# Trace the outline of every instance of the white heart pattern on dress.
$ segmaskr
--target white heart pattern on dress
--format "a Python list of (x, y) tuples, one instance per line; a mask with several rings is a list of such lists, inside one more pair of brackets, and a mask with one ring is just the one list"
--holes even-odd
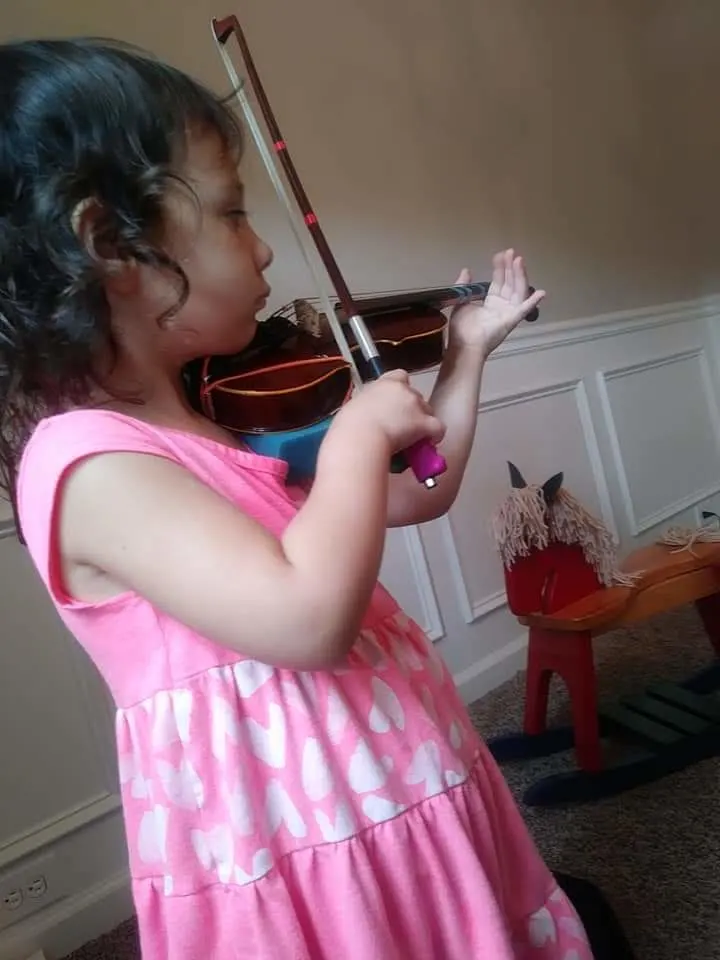
[(379, 643), (375, 634), (372, 630), (362, 630), (354, 648), (356, 652), (369, 666), (378, 671), (383, 671), (387, 669), (388, 663), (385, 652)]
[(161, 862), (165, 862), (167, 857), (166, 852), (167, 830), (169, 815), (169, 809), (158, 804), (152, 809), (145, 812), (141, 819), (138, 836), (138, 856), (143, 863), (150, 864)]
[(543, 907), (531, 915), (529, 922), (529, 934), (530, 940), (533, 946), (538, 948), (543, 946), (549, 941), (553, 943), (557, 942), (557, 932), (554, 919), (547, 907)]
[(253, 753), (266, 764), (276, 769), (284, 769), (286, 761), (286, 720), (282, 709), (277, 703), (271, 703), (268, 709), (269, 721), (269, 727), (265, 727), (253, 718), (246, 718), (244, 721)]
[(211, 746), (212, 752), (216, 759), (222, 763), (226, 760), (228, 738), (234, 744), (238, 744), (238, 722), (235, 714), (230, 704), (223, 698), (219, 696), (213, 696), (210, 701), (211, 719)]
[(193, 703), (192, 691), (186, 689), (161, 691), (151, 698), (153, 720), (152, 735), (152, 742), (154, 750), (161, 750), (178, 741), (187, 744), (190, 738), (190, 726)]
[(132, 781), (131, 792), (132, 799), (148, 799), (152, 798), (152, 782), (149, 780), (145, 780), (142, 776), (138, 776)]
[(357, 744), (350, 761), (348, 772), (348, 777), (350, 785), (355, 792), (359, 794), (372, 792), (384, 786), (387, 778), (387, 773), (385, 769), (372, 752), (366, 742), (361, 740)]
[(389, 732), (393, 724), (398, 730), (403, 731), (405, 724), (405, 716), (403, 708), (398, 697), (389, 685), (377, 677), (373, 677), (371, 684), (374, 700), (369, 716), (369, 726), (375, 733), (385, 733)]
[(120, 785), (124, 785), (139, 774), (139, 766), (135, 756), (132, 754), (124, 754), (119, 756), (118, 761), (118, 773)]
[(363, 813), (374, 823), (380, 823), (392, 819), (407, 808), (403, 805), (395, 802), (375, 795), (371, 795), (364, 798), (362, 804)]
[(331, 822), (327, 814), (321, 810), (315, 810), (315, 818), (318, 825), (326, 842), (340, 842), (354, 835), (355, 831), (355, 823), (351, 808), (342, 800), (337, 806), (335, 822)]
[(240, 694), (244, 698), (249, 698), (275, 674), (275, 668), (270, 665), (254, 660), (245, 660), (234, 664), (232, 669), (236, 684)]
[(239, 866), (235, 866), (235, 878), (237, 883), (241, 885), (246, 885), (255, 881), (266, 875), (273, 868), (273, 858), (270, 850), (263, 848), (255, 853), (252, 864), (252, 873), (248, 874)]
[(453, 770), (446, 770), (444, 774), (445, 781), (448, 787), (453, 787), (464, 783), (467, 778), (467, 774), (463, 774)]
[(328, 696), (327, 723), (328, 734), (331, 741), (334, 745), (338, 745), (341, 740), (349, 719), (349, 712), (347, 706), (338, 691), (334, 687), (331, 688)]
[(582, 940), (586, 940), (586, 934), (582, 924), (576, 917), (562, 917), (559, 921), (559, 926), (567, 933), (574, 938)]
[(298, 672), (296, 675), (298, 683), (305, 693), (308, 700), (313, 704), (317, 702), (317, 694), (315, 676), (309, 672)]
[(302, 839), (307, 833), (307, 828), (303, 819), (283, 785), (277, 780), (270, 780), (267, 785), (266, 804), (268, 827), (271, 835), (277, 831), (283, 822), (293, 837)]
[(231, 824), (234, 830), (241, 836), (245, 837), (252, 835), (254, 828), (254, 816), (252, 803), (245, 784), (241, 781), (239, 773), (238, 778), (232, 789), (227, 789), (226, 795)]
[(164, 789), (170, 801), (175, 805), (182, 808), (191, 810), (202, 809), (204, 802), (204, 788), (201, 780), (189, 760), (183, 759), (177, 769), (169, 763), (161, 760), (156, 761), (156, 767)]
[(401, 667), (417, 672), (424, 670), (424, 663), (409, 638), (403, 635), (393, 637), (391, 644), (394, 657)]
[(405, 779), (407, 783), (412, 785), (425, 783), (425, 791), (426, 797), (432, 797), (443, 791), (445, 787), (439, 749), (438, 745), (433, 741), (425, 741), (416, 750)]
[(421, 700), (429, 717), (435, 724), (439, 724), (439, 720), (436, 708), (432, 696), (428, 687), (424, 685), (421, 689), (420, 694)]
[(580, 954), (574, 948), (565, 953), (563, 960), (581, 960)]
[(463, 732), (458, 722), (454, 721), (453, 722), (450, 727), (449, 736), (450, 743), (454, 749), (459, 749), (463, 741)]
[(443, 660), (435, 648), (434, 644), (428, 641), (427, 645), (428, 655), (428, 663), (431, 672), (439, 683), (443, 683), (446, 678), (446, 668)]
[(317, 802), (321, 801), (328, 796), (334, 786), (332, 774), (326, 757), (319, 741), (315, 738), (309, 737), (306, 741), (303, 752), (302, 765), (302, 781), (305, 792), (310, 799)]
[(232, 833), (228, 825), (219, 825), (206, 832), (199, 830), (191, 830), (191, 841), (196, 854), (203, 867), (207, 870), (215, 869), (221, 883), (229, 883), (233, 876), (234, 860), (234, 849)]
[(317, 692), (315, 686), (315, 680), (312, 673), (295, 673), (291, 679), (282, 680), (281, 684), (286, 702), (307, 715), (309, 708), (313, 709), (317, 702)]
[(119, 757), (118, 763), (119, 783), (124, 786), (131, 781), (131, 795), (133, 799), (149, 799), (152, 795), (152, 782), (149, 780), (145, 780), (140, 769), (139, 762), (135, 755), (131, 754), (127, 754)]

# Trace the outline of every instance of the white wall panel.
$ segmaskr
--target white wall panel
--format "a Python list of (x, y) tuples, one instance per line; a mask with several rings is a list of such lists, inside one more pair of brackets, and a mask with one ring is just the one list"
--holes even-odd
[(706, 351), (702, 348), (653, 358), (597, 373), (603, 413), (611, 440), (614, 463), (623, 496), (623, 504), (632, 534), (638, 535), (720, 491), (720, 416)]

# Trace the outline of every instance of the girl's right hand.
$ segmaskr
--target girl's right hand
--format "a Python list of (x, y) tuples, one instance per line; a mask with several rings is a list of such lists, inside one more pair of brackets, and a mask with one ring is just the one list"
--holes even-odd
[(360, 435), (370, 427), (380, 430), (387, 440), (392, 454), (401, 451), (418, 441), (428, 439), (435, 444), (440, 443), (445, 435), (445, 426), (434, 414), (428, 402), (411, 384), (407, 371), (394, 370), (367, 384), (344, 406), (335, 418), (336, 426), (344, 431), (357, 431)]

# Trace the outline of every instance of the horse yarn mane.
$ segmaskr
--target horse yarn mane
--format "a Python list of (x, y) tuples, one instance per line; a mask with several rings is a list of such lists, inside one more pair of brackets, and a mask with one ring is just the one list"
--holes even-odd
[(638, 576), (620, 571), (617, 560), (617, 546), (610, 531), (604, 523), (592, 514), (568, 491), (562, 486), (563, 474), (558, 474), (543, 485), (526, 483), (515, 466), (509, 463), (512, 485), (510, 493), (494, 512), (491, 519), (492, 536), (505, 568), (510, 569), (519, 557), (525, 557), (535, 550), (542, 550), (553, 542), (580, 546), (586, 560), (604, 586), (633, 584)]

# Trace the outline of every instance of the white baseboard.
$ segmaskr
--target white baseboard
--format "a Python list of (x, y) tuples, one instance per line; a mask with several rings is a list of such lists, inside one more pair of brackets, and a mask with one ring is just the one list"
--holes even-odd
[(454, 676), (455, 683), (464, 702), (469, 705), (512, 677), (525, 668), (527, 648), (527, 631), (499, 650), (487, 655), (468, 668)]
[(78, 894), (61, 901), (44, 911), (5, 931), (0, 936), (0, 960), (23, 960), (39, 950), (43, 951), (47, 960), (58, 960), (111, 930), (132, 916), (134, 911), (128, 872), (118, 873)]

